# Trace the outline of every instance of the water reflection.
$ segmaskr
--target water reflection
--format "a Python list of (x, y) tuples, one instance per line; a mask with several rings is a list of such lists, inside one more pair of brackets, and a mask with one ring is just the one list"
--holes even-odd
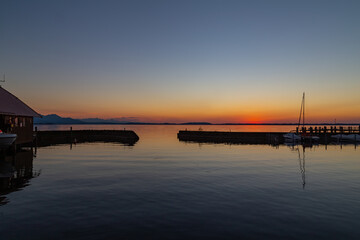
[(301, 149), (297, 148), (298, 153), (298, 157), (300, 169), (302, 180), (302, 185), (304, 190), (305, 188), (306, 181), (305, 178), (306, 178), (305, 171), (305, 146), (302, 146), (302, 153), (301, 155), (300, 150)]
[(28, 150), (22, 150), (14, 154), (1, 153), (0, 158), (0, 205), (4, 205), (8, 203), (9, 199), (5, 196), (13, 192), (21, 190), (25, 187), (29, 185), (31, 179), (40, 175), (41, 171), (42, 170), (36, 171), (33, 170), (33, 158), (36, 157), (32, 149)]
[[(297, 152), (297, 158), (299, 163), (299, 167), (302, 181), (302, 188), (305, 189), (306, 181), (306, 177), (305, 160), (305, 156), (306, 148), (311, 148), (314, 146), (312, 145), (297, 144), (293, 144), (291, 145), (287, 144), (287, 146), (289, 146), (291, 150)], [(318, 146), (317, 144), (316, 146)]]
[[(263, 149), (266, 147), (270, 147), (275, 150), (272, 154), (274, 156), (282, 156), (286, 153), (285, 149), (289, 150), (295, 154), (291, 159), (296, 161), (296, 166), (294, 163), (292, 167), (296, 167), (296, 179), (298, 179), (298, 175), (300, 171), (301, 186), (304, 191), (306, 186), (309, 186), (306, 177), (306, 156), (309, 160), (328, 159), (324, 161), (329, 161), (329, 159), (333, 159), (334, 152), (337, 151), (341, 154), (343, 154), (353, 148), (355, 155), (357, 148), (357, 143), (341, 143), (332, 142), (328, 144), (320, 144), (316, 142), (308, 142), (304, 143), (294, 142), (286, 142), (283, 144), (258, 144), (224, 143), (204, 143), (200, 141), (178, 141), (185, 144), (185, 146), (190, 145), (198, 146), (200, 149), (204, 148), (204, 151), (208, 151), (212, 150), (208, 147), (214, 146), (218, 146), (218, 148), (225, 147), (230, 147), (232, 146), (236, 149), (241, 149), (254, 148)], [(324, 163), (322, 171), (326, 171), (328, 168), (327, 164)], [(320, 164), (316, 161), (311, 161), (312, 171), (314, 164)], [(312, 174), (312, 182), (319, 177)], [(252, 153), (249, 158), (253, 158), (257, 154)], [(297, 180), (295, 186), (298, 186), (298, 180)], [(347, 153), (345, 155), (341, 155), (348, 157)], [(226, 150), (230, 152), (229, 148)]]
[(360, 198), (359, 153), (351, 146), (328, 145), (327, 149), (322, 145), (305, 146), (299, 145), (234, 145), (178, 142), (175, 127), (157, 126), (157, 130), (147, 126), (141, 129), (139, 125), (140, 141), (133, 147), (123, 146), (111, 143), (79, 143), (70, 151), (68, 145), (62, 145), (40, 148), (32, 168), (46, 169), (46, 173), (34, 181), (29, 179), (21, 188), (32, 183), (26, 190), (6, 195), (11, 204), (1, 206), (1, 217), (6, 220), (1, 225), (0, 235), (4, 239), (140, 239), (148, 238), (173, 239), (286, 239), (290, 238), (303, 239), (314, 239), (314, 232), (318, 234), (316, 239), (326, 239), (347, 236), (354, 239), (360, 235), (359, 218), (360, 207), (358, 203)]

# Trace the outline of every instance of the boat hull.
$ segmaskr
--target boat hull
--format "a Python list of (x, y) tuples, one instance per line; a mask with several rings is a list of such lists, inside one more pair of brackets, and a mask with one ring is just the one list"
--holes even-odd
[(286, 141), (300, 141), (301, 139), (301, 138), (298, 134), (294, 133), (286, 133), (288, 134), (284, 134), (283, 137), (284, 137)]
[(302, 138), (306, 140), (311, 140), (309, 139), (317, 141), (321, 138), (317, 136), (302, 136)]
[(338, 135), (334, 135), (330, 137), (337, 139), (339, 141), (353, 141), (360, 142), (360, 135), (358, 134), (351, 134), (347, 135), (341, 134), (336, 134)]
[(286, 133), (288, 134), (284, 134), (283, 136), (286, 142), (287, 141), (294, 141), (311, 140), (318, 141), (320, 138), (318, 136), (306, 135), (301, 135), (294, 133)]
[(0, 134), (0, 147), (6, 147), (10, 146), (15, 142), (17, 135), (15, 134)]

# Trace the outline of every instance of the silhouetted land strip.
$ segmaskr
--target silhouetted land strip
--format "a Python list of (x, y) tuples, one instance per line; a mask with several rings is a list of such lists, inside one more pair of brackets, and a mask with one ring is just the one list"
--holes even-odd
[(134, 145), (139, 139), (138, 135), (134, 131), (128, 130), (68, 130), (66, 131), (40, 131), (36, 132), (35, 144), (39, 147), (46, 146), (61, 144), (81, 143), (86, 142), (113, 142), (120, 143), (128, 145)]

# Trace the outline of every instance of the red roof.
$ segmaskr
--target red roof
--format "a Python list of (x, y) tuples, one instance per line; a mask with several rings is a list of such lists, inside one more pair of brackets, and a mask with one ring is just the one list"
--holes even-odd
[(15, 96), (9, 92), (4, 89), (0, 86), (0, 114), (7, 115), (24, 116), (37, 117), (41, 117), (41, 115), (40, 115)]

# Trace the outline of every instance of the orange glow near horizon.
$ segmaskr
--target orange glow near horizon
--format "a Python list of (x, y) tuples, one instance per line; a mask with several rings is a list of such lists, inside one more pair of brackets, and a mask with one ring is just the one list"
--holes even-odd
[[(220, 95), (215, 95), (211, 92), (184, 94), (176, 92), (172, 95), (168, 92), (162, 93), (162, 91), (142, 94), (139, 93), (136, 97), (126, 93), (122, 95), (117, 92), (92, 92), (84, 91), (79, 93), (68, 91), (66, 97), (48, 91), (35, 95), (29, 95), (29, 91), (17, 88), (13, 93), (39, 113), (44, 115), (57, 114), (62, 117), (81, 118), (98, 118), (107, 119), (120, 118), (143, 122), (171, 122), (175, 123), (190, 122), (233, 123), (296, 123), (298, 120), (302, 94), (297, 91), (280, 94), (274, 94), (270, 91), (258, 91), (254, 96), (246, 92), (240, 94), (235, 91), (225, 94), (223, 90)], [(334, 123), (336, 118), (337, 123), (360, 123), (360, 97), (355, 87), (343, 93), (333, 92), (307, 94), (305, 117), (307, 123), (323, 122)], [(328, 97), (337, 93), (337, 98)]]
[[(114, 110), (100, 111), (95, 110), (90, 112), (84, 111), (76, 111), (70, 112), (63, 110), (39, 109), (39, 112), (44, 115), (51, 114), (57, 114), (63, 117), (80, 118), (91, 118), (114, 119), (132, 119), (133, 121), (144, 122), (172, 122), (176, 123), (187, 122), (200, 122), (223, 123), (295, 123), (298, 121), (299, 113), (299, 109), (288, 111), (290, 110), (279, 111), (281, 110), (273, 111), (268, 109), (253, 111), (250, 109), (244, 110), (240, 113), (233, 111), (229, 111), (225, 112), (220, 109), (214, 109), (210, 112), (206, 111), (202, 112), (189, 110), (167, 111), (167, 110), (151, 112), (152, 111), (144, 111), (144, 114), (138, 114), (134, 111), (122, 114), (118, 111)], [(306, 122), (309, 123), (323, 122), (334, 123), (332, 122), (356, 123), (360, 122), (359, 108), (357, 111), (357, 115), (353, 114), (354, 110), (348, 111), (342, 109), (331, 111), (318, 111), (310, 109), (306, 115)]]

